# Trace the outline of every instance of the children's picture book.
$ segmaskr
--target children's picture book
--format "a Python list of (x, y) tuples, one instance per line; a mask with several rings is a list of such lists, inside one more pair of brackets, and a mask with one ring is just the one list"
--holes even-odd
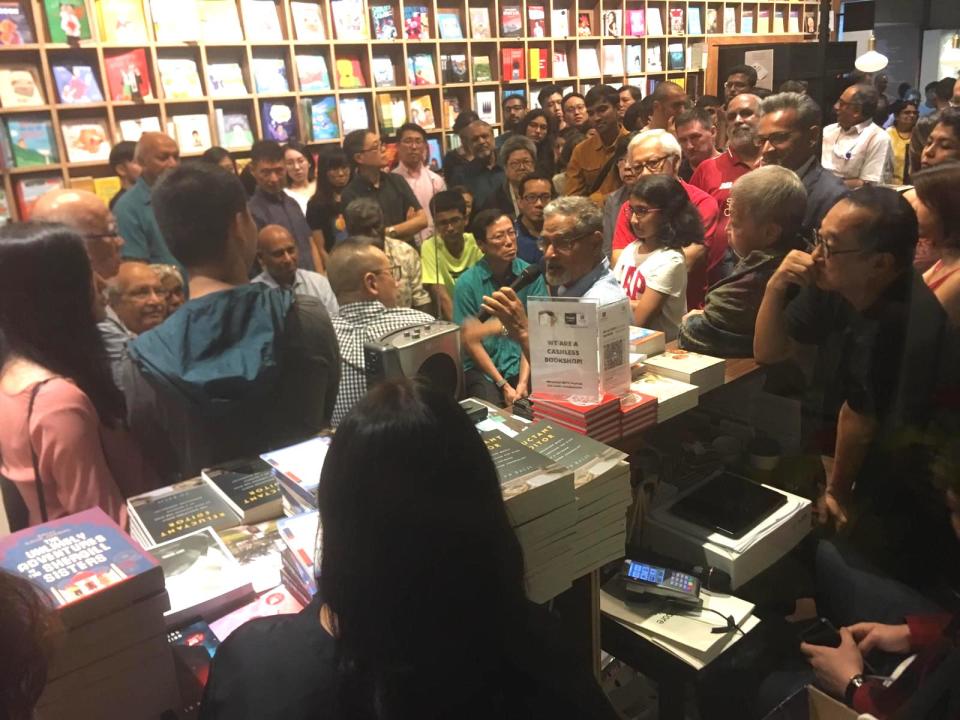
[(170, 100), (187, 99), (195, 99), (203, 96), (203, 91), (195, 60), (187, 58), (158, 58), (158, 65), (165, 98)]
[(469, 11), (471, 34), (472, 39), (491, 39), (490, 15), (488, 7), (469, 7)]
[(438, 10), (438, 27), (441, 39), (447, 40), (456, 39), (463, 39), (463, 33), (460, 21), (459, 12), (455, 9), (444, 9), (442, 8)]
[(437, 82), (433, 59), (430, 55), (420, 53), (412, 55), (408, 59), (408, 68), (409, 78), (413, 81), (409, 84), (416, 85), (435, 85)]
[(44, 105), (45, 101), (37, 68), (31, 65), (21, 64), (0, 67), (0, 106), (5, 108), (24, 107), (36, 107)]
[(366, 26), (363, 4), (363, 0), (330, 0), (331, 15), (334, 23), (337, 39), (344, 40), (364, 40), (369, 39)]
[(61, 119), (60, 126), (69, 163), (101, 161), (108, 160), (111, 147), (106, 123), (102, 120), (90, 121)]
[(154, 116), (149, 116), (141, 118), (119, 120), (118, 124), (122, 140), (136, 143), (144, 132), (161, 132), (159, 118)]
[(144, 44), (148, 41), (142, 0), (97, 0), (96, 5), (100, 24), (101, 40), (112, 43)]
[(278, 14), (278, 7), (274, 0), (242, 0), (242, 9), (247, 40), (261, 42), (279, 42), (283, 40), (283, 33)]
[(374, 38), (378, 40), (393, 40), (399, 37), (398, 30), (394, 16), (393, 6), (387, 5), (371, 5), (370, 8)]
[(397, 86), (395, 70), (392, 58), (384, 56), (373, 56), (372, 61), (372, 73), (375, 86), (379, 88), (386, 87), (392, 87)]
[(99, 102), (104, 101), (101, 89), (90, 65), (53, 65), (52, 69), (57, 90), (60, 101), (65, 104), (79, 104)]
[(302, 2), (295, 0), (289, 3), (297, 40), (304, 41), (322, 41), (327, 39), (325, 29), (322, 6), (316, 2)]
[(27, 167), (54, 164), (60, 161), (51, 121), (45, 118), (39, 118), (17, 116), (6, 118), (7, 129), (14, 163), (16, 167)]
[(170, 43), (181, 42), (196, 42), (200, 40), (201, 32), (201, 26), (199, 10), (196, 0), (150, 0), (150, 10), (154, 28), (154, 33), (158, 42)]
[(425, 94), (411, 98), (410, 107), (410, 121), (418, 125), (426, 130), (431, 130), (436, 128), (436, 124), (431, 96), (429, 94)]
[(404, 34), (407, 39), (420, 40), (425, 40), (430, 38), (430, 25), (428, 11), (426, 6), (404, 6)]
[(35, 43), (35, 38), (26, 9), (27, 0), (0, 0), (0, 46), (10, 46)]
[(55, 177), (32, 177), (18, 178), (14, 183), (18, 213), (22, 222), (30, 219), (33, 208), (38, 198), (50, 191), (63, 187), (63, 180), (59, 175)]
[(136, 102), (142, 100), (152, 99), (152, 91), (145, 52), (141, 47), (130, 51), (113, 54), (105, 52), (104, 61), (107, 77), (107, 84), (112, 101), (127, 101)]
[(197, 5), (201, 36), (204, 42), (221, 44), (242, 42), (244, 38), (241, 27), (235, 0), (198, 0)]
[(594, 32), (592, 26), (592, 19), (590, 13), (583, 12), (578, 14), (577, 29), (577, 35), (581, 37), (586, 37), (594, 35)]
[(489, 56), (475, 54), (472, 58), (472, 64), (473, 80), (475, 83), (488, 82), (492, 82), (492, 70)]
[(336, 101), (331, 97), (315, 99), (311, 105), (312, 140), (335, 139), (339, 137)]
[(358, 57), (343, 56), (336, 59), (335, 65), (338, 81), (339, 88), (353, 88), (364, 87), (366, 83)]
[(281, 143), (285, 143), (297, 138), (296, 120), (291, 106), (288, 102), (266, 101), (261, 101), (261, 114), (263, 137), (270, 140), (274, 140)]
[(208, 75), (208, 89), (210, 95), (220, 97), (242, 96), (248, 93), (244, 80), (241, 67), (238, 63), (230, 62), (226, 63), (211, 63), (207, 65)]
[(362, 129), (366, 129), (370, 127), (370, 122), (367, 103), (365, 99), (360, 97), (347, 97), (340, 100), (339, 112), (344, 134), (348, 133), (354, 130)]
[(254, 136), (248, 115), (242, 112), (226, 112), (218, 108), (216, 113), (219, 141), (226, 149), (243, 149), (251, 147), (254, 141)]
[(296, 62), (300, 87), (301, 92), (314, 92), (332, 89), (326, 59), (324, 55), (297, 54)]
[(271, 57), (253, 57), (252, 62), (252, 70), (257, 94), (268, 94), (285, 93), (290, 91), (286, 73), (286, 65), (283, 58)]
[(212, 144), (209, 120), (207, 114), (189, 114), (185, 115), (177, 115), (172, 117), (176, 138), (182, 155), (198, 154), (209, 148)]
[(85, 0), (44, 0), (50, 43), (67, 43), (90, 39), (92, 34)]

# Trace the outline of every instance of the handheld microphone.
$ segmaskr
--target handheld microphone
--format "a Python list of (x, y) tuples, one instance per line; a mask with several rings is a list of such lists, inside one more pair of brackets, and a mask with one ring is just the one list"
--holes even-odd
[[(536, 265), (530, 265), (521, 272), (509, 287), (516, 292), (528, 287), (532, 283), (543, 273), (543, 268), (538, 264)], [(477, 318), (480, 322), (484, 322), (492, 316), (485, 308), (481, 308), (480, 312), (478, 313)]]

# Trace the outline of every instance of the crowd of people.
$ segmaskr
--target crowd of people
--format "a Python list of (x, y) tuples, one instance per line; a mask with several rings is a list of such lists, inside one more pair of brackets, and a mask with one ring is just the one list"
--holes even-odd
[[(941, 592), (943, 564), (959, 570), (953, 529), (960, 532), (954, 341), (960, 306), (960, 79), (928, 86), (926, 103), (908, 86), (891, 103), (882, 78), (857, 78), (836, 101), (832, 125), (802, 83), (789, 82), (777, 93), (759, 90), (754, 68), (733, 67), (718, 97), (689, 98), (679, 84), (664, 82), (645, 98), (637, 88), (599, 85), (582, 95), (547, 85), (531, 110), (522, 95), (504, 95), (501, 132), (467, 109), (452, 128), (461, 140), (436, 173), (427, 162), (427, 132), (410, 122), (396, 131), (396, 167), (374, 129), (349, 132), (338, 147), (257, 141), (241, 171), (228, 151), (212, 147), (197, 161), (181, 162), (175, 140), (157, 132), (117, 146), (110, 158), (124, 188), (109, 205), (85, 190), (57, 189), (37, 200), (31, 221), (0, 229), (0, 487), (13, 530), (96, 506), (126, 525), (125, 498), (189, 476), (206, 467), (338, 429), (323, 470), (319, 501), (323, 532), (322, 592), (302, 616), (252, 624), (234, 635), (217, 656), (203, 717), (307, 717), (315, 707), (335, 707), (338, 717), (404, 717), (412, 708), (433, 707), (437, 716), (480, 717), (614, 716), (595, 683), (566, 663), (563, 649), (544, 666), (534, 651), (552, 633), (522, 595), (522, 559), (505, 515), (492, 463), (470, 424), (451, 399), (405, 380), (368, 389), (363, 345), (393, 331), (439, 319), (461, 325), (466, 394), (508, 407), (531, 391), (526, 298), (543, 295), (629, 302), (632, 324), (661, 331), (682, 348), (722, 357), (752, 357), (769, 368), (779, 391), (802, 399), (804, 449), (825, 457), (817, 520), (844, 533), (843, 563), (863, 557), (884, 581), (906, 589), (882, 616), (850, 603), (837, 610), (843, 588), (829, 544), (833, 575), (816, 592), (831, 596), (838, 623), (852, 624), (837, 650), (807, 648), (816, 680), (857, 708), (887, 716), (944, 663), (956, 663), (957, 622), (931, 615), (952, 611)], [(863, 675), (863, 656), (876, 647), (899, 656), (928, 644), (932, 632), (942, 641), (926, 672), (885, 686)], [(532, 263), (544, 274), (518, 294), (508, 287)], [(406, 589), (388, 610), (372, 599), (383, 585)], [(13, 597), (31, 618), (36, 608), (0, 582), (0, 598)], [(888, 586), (865, 579), (865, 586), (882, 595)]]

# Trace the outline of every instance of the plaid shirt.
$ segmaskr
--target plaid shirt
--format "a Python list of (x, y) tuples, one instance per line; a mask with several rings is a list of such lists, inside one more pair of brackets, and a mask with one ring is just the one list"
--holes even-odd
[(412, 326), (434, 321), (433, 317), (425, 313), (407, 308), (386, 308), (380, 301), (362, 301), (340, 306), (339, 314), (331, 320), (339, 343), (341, 359), (341, 382), (332, 419), (333, 426), (337, 426), (349, 411), (366, 393), (367, 385), (364, 357), (364, 344), (378, 340), (390, 333)]

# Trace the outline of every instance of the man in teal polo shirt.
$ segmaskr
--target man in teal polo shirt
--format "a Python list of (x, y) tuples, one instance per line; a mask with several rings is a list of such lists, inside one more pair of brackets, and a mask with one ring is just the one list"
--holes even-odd
[(137, 181), (117, 202), (113, 209), (119, 233), (123, 240), (122, 257), (127, 260), (139, 260), (144, 262), (176, 265), (185, 276), (184, 269), (171, 253), (157, 224), (151, 202), (152, 187), (163, 172), (179, 165), (179, 148), (176, 142), (165, 134), (154, 132), (145, 132), (141, 137), (136, 147), (135, 158), (142, 167), (142, 173)]
[[(483, 297), (505, 286), (509, 286), (529, 264), (517, 257), (517, 236), (512, 220), (499, 209), (481, 211), (474, 220), (473, 227), (477, 243), (484, 257), (459, 277), (454, 288), (454, 321), (459, 324), (480, 312)], [(465, 356), (464, 363), (466, 394), (509, 407), (514, 401), (527, 395), (529, 391), (530, 366), (518, 343), (502, 334), (497, 334), (481, 339), (464, 339)], [(516, 294), (523, 303), (531, 296), (547, 296), (547, 290), (542, 276)]]

